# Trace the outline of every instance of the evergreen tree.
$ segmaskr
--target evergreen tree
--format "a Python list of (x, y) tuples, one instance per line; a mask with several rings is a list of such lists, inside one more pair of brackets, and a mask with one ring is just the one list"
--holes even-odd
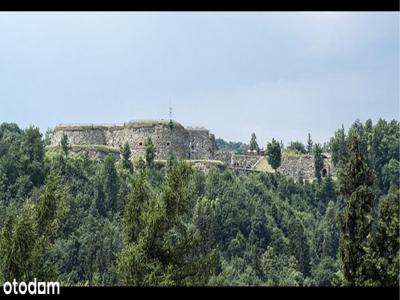
[(53, 279), (57, 272), (53, 265), (48, 262), (47, 257), (63, 223), (68, 208), (67, 203), (68, 191), (58, 175), (51, 173), (47, 178), (43, 189), (36, 204), (30, 200), (24, 202), (21, 208), (16, 210), (8, 212), (5, 223), (0, 232), (0, 278), (4, 280), (11, 281), (15, 278), (19, 281), (23, 280), (28, 281), (35, 277), (39, 280), (48, 280)]
[(304, 144), (298, 141), (294, 141), (296, 142), (291, 142), (287, 148), (287, 150), (295, 152), (297, 154), (305, 154), (306, 152), (306, 148), (305, 150)]
[(47, 129), (44, 136), (44, 141), (43, 139), (44, 146), (47, 146), (51, 144), (51, 140), (53, 135), (53, 128), (47, 128)]
[(149, 204), (149, 202), (152, 196), (151, 193), (151, 188), (148, 182), (146, 169), (141, 169), (135, 176), (133, 180), (131, 193), (129, 193), (127, 202), (123, 213), (124, 235), (124, 239), (126, 243), (132, 243), (136, 242), (139, 235), (143, 228), (143, 221), (144, 223), (142, 212)]
[(0, 278), (2, 282), (7, 281), (11, 282), (14, 278), (18, 281), (27, 280), (34, 278), (35, 265), (34, 252), (37, 235), (37, 226), (34, 213), (35, 207), (32, 201), (26, 201), (19, 210), (18, 212), (8, 212), (4, 224), (0, 233)]
[(382, 176), (381, 180), (384, 194), (385, 193), (387, 193), (391, 187), (396, 187), (398, 190), (400, 186), (400, 163), (397, 159), (391, 158), (388, 163), (382, 167)]
[(348, 285), (363, 285), (368, 279), (367, 268), (365, 260), (366, 249), (368, 245), (367, 237), (371, 235), (371, 213), (373, 198), (373, 194), (371, 190), (374, 179), (374, 175), (367, 165), (360, 146), (360, 141), (358, 135), (352, 135), (350, 142), (350, 159), (339, 172), (338, 176), (340, 192), (345, 199), (345, 206), (340, 214), (339, 266), (344, 282), (341, 284)]
[(329, 146), (331, 151), (332, 159), (333, 162), (335, 166), (339, 166), (340, 162), (345, 162), (347, 161), (349, 157), (349, 153), (348, 146), (346, 140), (346, 136), (344, 128), (342, 124), (342, 128), (336, 131), (334, 135), (335, 136), (330, 139)]
[(306, 150), (308, 154), (311, 154), (313, 149), (313, 142), (311, 138), (311, 134), (309, 133), (308, 132), (308, 136)]
[[(320, 198), (321, 203), (323, 208), (326, 208), (329, 201), (331, 201), (336, 202), (337, 198), (337, 194), (336, 194), (334, 182), (331, 176), (324, 178), (320, 187), (321, 191)], [(321, 212), (324, 213), (324, 211)]]
[(368, 151), (368, 145), (367, 143), (368, 141), (363, 124), (358, 118), (352, 125), (349, 130), (348, 135), (348, 140), (351, 140), (353, 135), (357, 135), (359, 142), (359, 147), (365, 160), (369, 167), (371, 167), (370, 159)]
[(325, 226), (323, 235), (322, 252), (322, 256), (328, 256), (332, 258), (336, 258), (336, 255), (338, 247), (338, 231), (336, 219), (337, 219), (337, 212), (333, 202), (329, 200), (324, 218), (324, 224)]
[(278, 169), (281, 164), (281, 148), (279, 142), (278, 142), (274, 139), (272, 139), (272, 142), (267, 145), (266, 153), (268, 161), (268, 162), (275, 171), (276, 173), (277, 167)]
[(288, 225), (289, 250), (289, 253), (294, 257), (295, 257), (298, 263), (298, 269), (305, 275), (309, 275), (310, 269), (310, 252), (308, 243), (305, 234), (303, 226), (300, 221), (294, 215)]
[(321, 148), (320, 144), (315, 144), (313, 152), (314, 152), (314, 173), (319, 183), (321, 180), (321, 171), (323, 168), (324, 164), (324, 160), (322, 152), (322, 148)]
[(387, 185), (385, 181), (386, 174), (383, 174), (385, 167), (389, 162), (392, 159), (399, 161), (400, 137), (400, 123), (395, 120), (388, 122), (380, 118), (374, 127), (373, 126), (369, 147), (371, 160), (371, 164), (375, 173), (377, 177), (377, 185), (379, 189), (383, 192), (387, 192), (389, 187)]
[(293, 256), (288, 256), (277, 251), (272, 247), (268, 246), (265, 252), (262, 256), (261, 260), (262, 276), (264, 283), (268, 286), (299, 286), (303, 284), (304, 279), (304, 275), (299, 271), (297, 259)]
[(115, 161), (114, 156), (108, 155), (104, 161), (96, 177), (95, 183), (96, 191), (96, 198), (95, 198), (97, 209), (101, 216), (106, 216), (113, 213), (119, 210), (122, 203), (119, 199), (119, 192), (120, 184), (118, 175), (117, 171), (115, 167)]
[(257, 151), (258, 154), (259, 151), (259, 147), (257, 141), (256, 134), (253, 132), (251, 136), (251, 139), (249, 144), (249, 148), (252, 152), (253, 150)]
[(331, 282), (335, 273), (337, 269), (337, 267), (335, 259), (329, 256), (324, 256), (318, 264), (314, 265), (312, 271), (311, 270), (312, 285), (319, 286), (332, 286)]
[(20, 158), (21, 166), (24, 171), (24, 173), (28, 175), (30, 181), (34, 186), (38, 186), (43, 183), (45, 175), (43, 164), (44, 156), (44, 147), (41, 134), (39, 129), (32, 126), (25, 130), (21, 138), (20, 151), (21, 151)]
[[(168, 168), (162, 191), (158, 196), (152, 197), (148, 205), (144, 205), (144, 209), (140, 214), (144, 223), (135, 242), (127, 243), (118, 257), (118, 273), (119, 281), (125, 285), (201, 285), (206, 283), (214, 268), (215, 251), (204, 255), (200, 255), (199, 235), (197, 229), (186, 221), (191, 214), (192, 205), (189, 198), (188, 181), (191, 170), (189, 166), (184, 162), (168, 161)], [(140, 190), (144, 191), (145, 180), (137, 182)], [(133, 229), (125, 230), (133, 235), (136, 227), (129, 225)], [(146, 193), (142, 193), (146, 198)]]
[(156, 154), (156, 150), (152, 141), (150, 137), (146, 140), (145, 147), (145, 157), (146, 165), (150, 167), (152, 167), (154, 163), (154, 161)]
[(217, 247), (219, 243), (219, 230), (217, 214), (218, 210), (219, 201), (215, 200), (211, 201), (206, 198), (200, 198), (196, 205), (195, 211), (194, 222), (196, 226), (199, 230), (201, 242), (200, 243), (202, 250), (205, 255), (209, 250)]
[(55, 270), (53, 265), (47, 260), (47, 256), (56, 239), (60, 234), (59, 230), (62, 228), (69, 208), (68, 203), (69, 191), (67, 186), (63, 183), (62, 178), (57, 174), (51, 173), (47, 176), (44, 188), (39, 197), (37, 204), (35, 208), (36, 238), (35, 246), (33, 250), (34, 270), (35, 277), (43, 279), (48, 279), (52, 278), (56, 275), (58, 270)]
[(400, 253), (399, 249), (400, 243), (399, 230), (400, 192), (399, 190), (393, 187), (390, 191), (388, 195), (382, 197), (379, 204), (379, 215), (376, 228), (376, 236), (374, 240), (370, 242), (371, 246), (368, 250), (366, 261), (369, 267), (370, 275), (367, 284), (385, 286), (398, 286), (400, 277)]
[(60, 141), (62, 152), (64, 153), (65, 157), (67, 157), (70, 149), (70, 146), (68, 140), (68, 136), (65, 134), (64, 133), (61, 139), (61, 143)]
[(122, 167), (127, 170), (131, 172), (132, 172), (133, 168), (132, 162), (130, 160), (131, 154), (131, 150), (129, 144), (126, 142), (125, 142), (121, 149), (122, 159)]

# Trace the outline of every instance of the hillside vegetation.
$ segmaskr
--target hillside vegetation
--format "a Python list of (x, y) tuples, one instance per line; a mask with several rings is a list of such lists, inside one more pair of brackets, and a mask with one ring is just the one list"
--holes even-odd
[[(238, 175), (227, 169), (212, 168), (209, 172), (198, 171), (187, 162), (171, 159), (162, 164), (154, 161), (154, 147), (147, 145), (145, 159), (133, 162), (129, 161), (129, 149), (124, 149), (121, 159), (117, 160), (109, 155), (104, 161), (83, 156), (70, 155), (67, 144), (57, 151), (45, 148), (43, 136), (36, 127), (21, 129), (16, 124), (4, 123), (0, 124), (0, 282), (16, 280), (60, 281), (64, 285), (212, 286), (230, 285), (302, 286), (363, 285), (393, 286), (399, 283), (399, 213), (400, 206), (399, 175), (400, 122), (380, 120), (374, 124), (369, 120), (364, 124), (357, 120), (349, 130), (339, 129), (327, 144), (336, 167), (338, 180), (327, 177), (311, 182), (291, 179), (274, 173), (260, 172)], [(243, 144), (230, 144), (217, 140), (218, 148), (244, 149)]]

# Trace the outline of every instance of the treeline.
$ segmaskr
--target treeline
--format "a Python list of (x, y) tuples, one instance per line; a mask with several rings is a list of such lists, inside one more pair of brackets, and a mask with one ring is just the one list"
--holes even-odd
[(207, 173), (194, 170), (185, 162), (172, 158), (164, 165), (154, 161), (155, 150), (151, 140), (147, 141), (145, 158), (134, 162), (129, 160), (130, 150), (128, 145), (124, 145), (119, 161), (110, 156), (103, 160), (71, 155), (67, 139), (59, 151), (46, 150), (44, 140), (38, 129), (33, 127), (23, 130), (14, 124), (4, 123), (0, 125), (0, 282), (12, 280), (57, 280), (66, 285), (263, 285), (271, 286), (398, 285), (400, 256), (399, 251), (399, 172), (400, 124), (396, 121), (379, 120), (375, 125), (369, 119), (364, 125), (357, 120), (347, 132), (343, 129), (338, 130), (327, 145), (338, 171), (338, 180), (327, 177), (311, 182), (283, 177), (278, 174), (256, 173), (238, 176), (228, 169), (221, 171), (213, 168)]
[(228, 142), (221, 138), (217, 138), (215, 141), (217, 149), (219, 150), (226, 151), (233, 151), (237, 153), (238, 154), (245, 154), (249, 147), (249, 146), (244, 143), (240, 142), (232, 142), (230, 141)]
[[(244, 143), (240, 142), (234, 142), (230, 141), (228, 142), (221, 138), (216, 138), (216, 146), (218, 150), (227, 151), (232, 151), (238, 154), (246, 154), (250, 150), (251, 152), (255, 151), (259, 154), (262, 147), (258, 144), (257, 140), (256, 133), (253, 132), (250, 139), (249, 144)], [(283, 151), (288, 153), (297, 154), (312, 154), (315, 147), (316, 146), (311, 138), (311, 134), (309, 132), (306, 146), (301, 141), (292, 141), (285, 147), (282, 141), (278, 142), (282, 152)], [(321, 149), (325, 152), (329, 151), (329, 146), (326, 142), (323, 146), (320, 145)]]

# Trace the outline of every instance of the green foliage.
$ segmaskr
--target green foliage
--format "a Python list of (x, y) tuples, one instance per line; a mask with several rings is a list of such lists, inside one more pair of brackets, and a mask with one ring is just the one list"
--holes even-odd
[(99, 171), (95, 181), (96, 193), (95, 201), (97, 209), (100, 215), (104, 216), (111, 215), (117, 211), (121, 209), (121, 202), (119, 198), (119, 194), (120, 182), (115, 165), (115, 160), (113, 156), (109, 155), (106, 158), (102, 166)]
[(18, 211), (18, 213), (9, 211), (0, 233), (0, 279), (3, 281), (12, 281), (14, 278), (18, 280), (27, 280), (34, 277), (32, 276), (37, 270), (37, 266), (35, 266), (36, 254), (34, 250), (36, 245), (37, 231), (37, 226), (34, 214), (31, 213), (36, 209), (32, 201), (26, 201)]
[(301, 272), (301, 273), (305, 275), (309, 275), (310, 269), (310, 258), (309, 247), (305, 233), (304, 228), (300, 221), (294, 216), (289, 222), (288, 227), (289, 249), (289, 254), (295, 257), (298, 264), (298, 268)]
[[(215, 255), (214, 251), (204, 256), (200, 256), (199, 237), (198, 231), (194, 225), (187, 222), (187, 217), (191, 215), (191, 208), (188, 187), (188, 180), (191, 170), (187, 163), (170, 161), (168, 167), (162, 191), (150, 198), (146, 188), (146, 180), (143, 172), (135, 184), (135, 197), (128, 204), (124, 219), (126, 228), (126, 236), (124, 246), (118, 258), (118, 276), (121, 283), (125, 285), (192, 285), (205, 284), (212, 272), (212, 265)], [(141, 211), (134, 212), (140, 221), (133, 220), (128, 214), (133, 209), (130, 204), (134, 201), (144, 201)]]
[(252, 133), (251, 138), (249, 145), (249, 150), (254, 151), (254, 150), (258, 152), (257, 153), (259, 152), (259, 147), (257, 141), (257, 139), (255, 133)]
[(145, 160), (148, 167), (153, 167), (156, 154), (156, 150), (152, 141), (150, 137), (146, 140), (145, 147)]
[(309, 154), (311, 154), (313, 149), (313, 142), (311, 138), (311, 134), (309, 133), (308, 132), (308, 137), (307, 141), (306, 152)]
[(0, 233), (0, 279), (11, 281), (15, 278), (18, 280), (29, 280), (35, 277), (41, 280), (50, 279), (56, 275), (57, 270), (51, 265), (47, 263), (46, 258), (51, 248), (58, 233), (58, 229), (62, 226), (68, 205), (67, 201), (68, 191), (58, 175), (50, 174), (40, 195), (37, 204), (30, 200), (26, 201), (18, 211), (16, 212), (14, 207), (10, 207), (10, 211), (7, 215), (5, 222)]
[(244, 143), (240, 142), (228, 142), (220, 138), (217, 138), (215, 142), (216, 142), (217, 149), (225, 151), (233, 151), (238, 154), (245, 154), (249, 146)]
[(21, 130), (14, 124), (3, 123), (0, 127), (0, 200), (7, 204), (12, 200), (22, 202), (24, 198), (31, 194), (33, 190), (43, 184), (45, 173), (43, 162), (44, 158), (44, 150), (40, 132), (38, 128), (30, 127), (25, 130)]
[(44, 146), (49, 146), (51, 144), (51, 140), (53, 135), (53, 128), (48, 128), (45, 133), (43, 141)]
[(342, 161), (347, 161), (349, 157), (348, 148), (348, 146), (346, 142), (346, 136), (345, 131), (343, 125), (342, 128), (335, 132), (334, 136), (330, 139), (329, 145), (331, 152), (332, 156), (332, 160), (335, 166), (340, 165), (338, 164)]
[(363, 285), (368, 278), (366, 263), (364, 259), (366, 253), (367, 239), (371, 231), (371, 213), (373, 198), (373, 194), (371, 188), (374, 178), (373, 174), (366, 164), (359, 139), (357, 135), (353, 135), (350, 142), (350, 159), (339, 172), (339, 185), (341, 194), (345, 197), (346, 202), (345, 207), (341, 213), (340, 218), (340, 240), (339, 249), (340, 269), (345, 279), (344, 285)]
[(276, 173), (276, 169), (281, 165), (281, 147), (279, 143), (274, 139), (272, 139), (272, 142), (267, 144), (266, 153), (268, 161), (268, 162), (275, 171)]
[(294, 141), (296, 142), (291, 142), (287, 148), (287, 150), (288, 150), (297, 154), (306, 154), (307, 152), (305, 147), (304, 144), (298, 141)]
[(388, 195), (382, 197), (380, 202), (379, 211), (379, 216), (377, 221), (376, 234), (375, 238), (371, 235), (369, 236), (367, 252), (365, 256), (366, 265), (366, 271), (369, 272), (366, 281), (366, 285), (391, 286), (397, 286), (399, 282), (400, 266), (400, 253), (399, 248), (400, 244), (399, 229), (400, 194), (398, 189), (392, 188)]
[(127, 243), (132, 243), (137, 241), (139, 234), (143, 229), (145, 219), (144, 221), (142, 218), (142, 211), (148, 207), (152, 195), (151, 194), (151, 188), (148, 182), (146, 169), (142, 169), (133, 179), (132, 188), (131, 192), (128, 195), (128, 199), (124, 209), (123, 217), (124, 231), (124, 241)]
[(65, 134), (63, 134), (63, 135), (60, 142), (61, 147), (62, 151), (67, 158), (70, 148), (69, 142), (68, 140), (68, 136)]
[(311, 284), (317, 286), (331, 286), (331, 283), (333, 279), (335, 271), (337, 270), (337, 265), (335, 259), (329, 256), (326, 256), (321, 260), (319, 264), (315, 265), (311, 271), (312, 277)]
[(121, 149), (122, 161), (122, 167), (127, 170), (131, 172), (133, 171), (133, 166), (131, 160), (130, 162), (131, 152), (130, 147), (128, 143), (126, 142), (125, 142)]
[(322, 247), (321, 251), (323, 257), (327, 257), (336, 258), (336, 255), (338, 247), (338, 233), (337, 222), (336, 222), (338, 214), (337, 210), (332, 201), (330, 201), (327, 206), (326, 211), (324, 218), (321, 223), (323, 227), (323, 234)]
[[(117, 149), (99, 145), (93, 146), (113, 154), (103, 159), (93, 159), (86, 155), (69, 155), (46, 146), (38, 129), (33, 127), (23, 130), (15, 124), (6, 123), (0, 124), (0, 280), (23, 279), (59, 280), (64, 285), (90, 286), (107, 285), (229, 285), (305, 286), (316, 285), (370, 285), (389, 286), (398, 285), (399, 256), (399, 122), (379, 120), (375, 125), (368, 119), (365, 125), (357, 120), (347, 133), (339, 129), (328, 145), (328, 149), (335, 158), (338, 180), (334, 177), (323, 178), (319, 181), (296, 180), (277, 174), (258, 172), (239, 175), (228, 169), (214, 167), (208, 172), (193, 171), (187, 162), (171, 159), (166, 164), (154, 162), (154, 152), (149, 142), (149, 155), (131, 165), (129, 146), (121, 148), (122, 158), (116, 163), (114, 156)], [(221, 140), (219, 145), (238, 152), (247, 150), (247, 145), (240, 143), (227, 143)], [(274, 149), (280, 148), (274, 158), (279, 158), (282, 147), (273, 139)], [(88, 150), (90, 145), (71, 150)]]
[(303, 284), (304, 276), (298, 269), (298, 263), (295, 257), (277, 253), (276, 252), (273, 247), (268, 247), (262, 257), (262, 274), (264, 281), (267, 286), (299, 286)]
[(324, 165), (324, 160), (322, 152), (322, 148), (321, 148), (320, 144), (315, 144), (313, 151), (314, 155), (314, 172), (315, 176), (320, 183), (321, 180), (321, 176), (322, 178), (321, 171)]

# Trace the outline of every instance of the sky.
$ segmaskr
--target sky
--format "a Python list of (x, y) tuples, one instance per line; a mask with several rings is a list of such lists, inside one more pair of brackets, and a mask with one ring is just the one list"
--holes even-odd
[(274, 138), (287, 142), (297, 140), (305, 142), (309, 132), (315, 142), (325, 143), (343, 123), (346, 129), (357, 119), (364, 121), (370, 117), (375, 123), (379, 118), (399, 120), (399, 12), (69, 12), (0, 12), (0, 122), (16, 122), (22, 129), (34, 124), (44, 133), (47, 128), (66, 123), (122, 123), (137, 119), (168, 119), (170, 104), (173, 118), (185, 126), (204, 126), (218, 137), (226, 140), (248, 142), (253, 131), (261, 147)]

